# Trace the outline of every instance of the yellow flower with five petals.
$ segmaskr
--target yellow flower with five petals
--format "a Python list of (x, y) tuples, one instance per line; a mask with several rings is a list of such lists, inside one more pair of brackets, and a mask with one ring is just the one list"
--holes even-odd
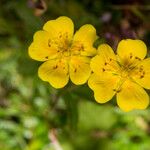
[(149, 97), (145, 90), (142, 88), (149, 89), (150, 89), (150, 58), (148, 58), (144, 59), (147, 53), (147, 49), (145, 44), (141, 40), (137, 40), (127, 39), (126, 40), (122, 40), (118, 45), (117, 49), (117, 53), (116, 55), (110, 46), (106, 44), (103, 44), (98, 47), (98, 55), (92, 58), (91, 63), (91, 68), (94, 73), (93, 73), (89, 79), (88, 84), (90, 88), (94, 91), (94, 96), (97, 102), (102, 103), (104, 103), (112, 99), (112, 97), (116, 94), (117, 103), (120, 108), (124, 111), (130, 111), (136, 109), (144, 109), (148, 106), (149, 102)]
[(53, 87), (57, 88), (61, 88), (65, 86), (68, 82), (70, 78), (73, 83), (77, 85), (80, 85), (85, 83), (88, 79), (91, 73), (90, 64), (90, 60), (92, 56), (96, 55), (96, 50), (93, 46), (93, 44), (97, 37), (95, 28), (91, 25), (87, 24), (83, 26), (74, 34), (74, 25), (71, 19), (67, 17), (63, 16), (61, 17), (60, 17), (55, 20), (51, 20), (45, 23), (43, 30), (39, 31), (36, 32), (33, 38), (33, 42), (31, 44), (29, 48), (29, 56), (33, 59), (37, 60), (38, 61), (44, 61), (44, 63), (39, 67), (38, 74), (41, 79), (50, 83)]

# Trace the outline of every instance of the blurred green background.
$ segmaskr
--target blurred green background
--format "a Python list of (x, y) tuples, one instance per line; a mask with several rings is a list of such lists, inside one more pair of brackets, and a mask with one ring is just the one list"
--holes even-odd
[(70, 17), (74, 21), (76, 30), (84, 24), (89, 23), (95, 26), (98, 34), (100, 38), (95, 45), (106, 42), (115, 48), (119, 40), (123, 38), (138, 38), (143, 40), (149, 48), (150, 44), (150, 0), (44, 0), (0, 0), (0, 150), (150, 150), (150, 109), (139, 111), (135, 111), (128, 113), (122, 112), (117, 106), (114, 98), (111, 102), (101, 105), (96, 103), (93, 97), (93, 93), (88, 89), (87, 85), (79, 86), (70, 85), (60, 90), (56, 90), (47, 83), (40, 80), (37, 75), (37, 70), (40, 63), (29, 58), (28, 53), (28, 47), (32, 41), (33, 34), (38, 30), (42, 29), (43, 24), (48, 20), (56, 18), (63, 15)]

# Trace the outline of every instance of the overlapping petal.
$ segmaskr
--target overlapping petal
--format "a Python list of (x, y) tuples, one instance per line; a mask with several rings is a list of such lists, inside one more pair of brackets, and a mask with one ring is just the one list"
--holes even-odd
[(98, 103), (104, 103), (112, 99), (112, 98), (115, 94), (116, 93), (114, 89), (116, 89), (118, 81), (119, 81), (119, 78), (117, 76), (113, 76), (109, 74), (104, 74), (98, 75), (94, 73), (94, 74), (91, 75), (88, 81), (88, 84), (90, 88), (94, 91), (94, 95), (95, 99)]
[(146, 57), (147, 52), (147, 48), (143, 41), (139, 40), (125, 39), (127, 40), (121, 40), (118, 45), (117, 52), (117, 53), (121, 59), (126, 59), (130, 57), (131, 56), (133, 56), (134, 59), (135, 57), (140, 59), (144, 59), (145, 55)]
[[(73, 41), (73, 48), (72, 50), (76, 52), (76, 51), (80, 51), (81, 55), (84, 56), (94, 56), (96, 54), (96, 50), (93, 46), (94, 41), (97, 39), (96, 31), (94, 27), (92, 25), (88, 24), (87, 24), (85, 25), (84, 25), (75, 33)], [(78, 45), (77, 49), (76, 46), (76, 45)]]
[(78, 85), (84, 84), (88, 79), (90, 75), (91, 71), (90, 66), (90, 58), (86, 57), (72, 56), (69, 63), (69, 72), (71, 81), (75, 84)]
[(149, 97), (145, 90), (142, 87), (135, 83), (129, 80), (127, 80), (122, 86), (121, 90), (118, 94), (117, 92), (117, 103), (122, 110), (127, 112), (135, 109), (144, 109), (148, 106), (149, 102)]
[(91, 68), (93, 72), (99, 74), (104, 73), (102, 72), (109, 73), (107, 72), (112, 73), (117, 72), (118, 68), (118, 65), (116, 61), (116, 57), (112, 49), (109, 45), (105, 44), (103, 44), (99, 46), (98, 49), (98, 55), (96, 55), (93, 59), (92, 57), (91, 64)]
[(57, 88), (61, 88), (65, 86), (68, 82), (69, 78), (68, 69), (68, 63), (66, 59), (59, 59), (61, 60), (57, 59), (58, 60), (54, 59), (56, 60), (50, 60), (45, 62), (39, 67), (38, 74), (41, 79), (45, 81), (48, 81), (53, 87)]

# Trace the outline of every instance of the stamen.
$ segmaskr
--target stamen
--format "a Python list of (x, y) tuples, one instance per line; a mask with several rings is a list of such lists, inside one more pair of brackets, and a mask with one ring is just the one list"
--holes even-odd
[(85, 50), (85, 49), (84, 45), (79, 42), (80, 41), (76, 41), (72, 43), (74, 44), (71, 46), (71, 51), (72, 49), (73, 55), (79, 54), (78, 55), (82, 54), (80, 52), (86, 51)]

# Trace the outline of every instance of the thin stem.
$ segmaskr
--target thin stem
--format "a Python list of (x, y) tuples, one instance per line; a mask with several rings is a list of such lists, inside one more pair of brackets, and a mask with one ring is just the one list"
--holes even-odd
[(55, 150), (63, 150), (56, 136), (56, 131), (57, 130), (53, 129), (49, 132), (49, 135), (48, 136)]

